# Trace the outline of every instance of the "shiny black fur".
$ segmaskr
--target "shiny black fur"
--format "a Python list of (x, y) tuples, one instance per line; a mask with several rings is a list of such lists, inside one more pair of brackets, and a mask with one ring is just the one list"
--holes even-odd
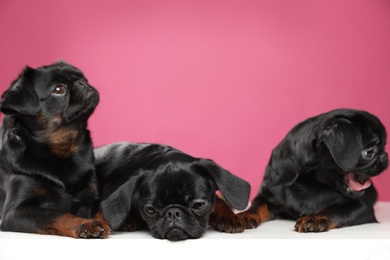
[(218, 189), (232, 208), (243, 209), (247, 206), (250, 189), (249, 183), (233, 175), (210, 160), (192, 157), (172, 147), (156, 144), (116, 143), (95, 149), (96, 169), (99, 182), (99, 190), (101, 194), (101, 211), (113, 230), (120, 230), (133, 231), (139, 229), (148, 228), (153, 236), (160, 239), (179, 240), (199, 238), (203, 235), (207, 228), (210, 215), (213, 211), (216, 198), (215, 194)]
[(255, 228), (262, 222), (278, 218), (285, 218), (297, 220), (294, 229), (299, 232), (322, 232), (330, 229), (367, 223), (376, 222), (374, 204), (377, 199), (377, 192), (373, 185), (362, 185), (370, 183), (370, 178), (379, 175), (388, 167), (388, 156), (384, 149), (386, 142), (386, 130), (378, 118), (368, 112), (350, 109), (338, 109), (307, 119), (293, 127), (287, 135), (274, 149), (266, 169), (262, 184), (258, 193), (247, 210), (238, 214), (226, 211), (216, 219), (215, 227), (220, 231), (229, 232), (241, 232), (245, 229)]
[[(271, 219), (278, 217), (296, 219), (306, 216), (323, 216), (328, 219), (328, 223), (310, 223), (313, 219), (307, 223), (297, 222), (295, 229), (301, 232), (324, 231), (330, 228), (335, 228), (373, 222), (376, 222), (373, 206), (377, 198), (377, 193), (373, 185), (363, 190), (355, 191), (348, 186), (346, 180), (346, 175), (351, 172), (360, 179), (366, 180), (383, 172), (388, 167), (388, 156), (384, 149), (386, 142), (386, 130), (378, 118), (368, 112), (349, 109), (338, 109), (306, 120), (296, 125), (273, 151), (258, 195), (252, 203), (252, 207), (249, 212), (263, 204), (267, 204)], [(362, 155), (371, 149), (374, 153), (369, 160)], [(254, 223), (247, 223), (247, 227), (252, 225)]]
[[(19, 76), (3, 94), (1, 100), (1, 112), (5, 114), (0, 130), (0, 204), (1, 230), (61, 235), (79, 237), (89, 237), (92, 231), (94, 237), (104, 235), (93, 228), (90, 231), (81, 218), (90, 218), (97, 208), (98, 198), (94, 167), (93, 147), (87, 125), (87, 120), (93, 112), (99, 101), (99, 95), (95, 88), (89, 85), (82, 72), (76, 68), (64, 62), (57, 63), (35, 69), (26, 67)], [(97, 225), (102, 226), (98, 220)], [(56, 223), (61, 219), (62, 223)]]

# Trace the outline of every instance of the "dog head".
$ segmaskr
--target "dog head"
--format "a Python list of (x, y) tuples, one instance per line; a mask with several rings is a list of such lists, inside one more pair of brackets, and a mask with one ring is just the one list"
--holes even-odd
[(385, 151), (386, 137), (386, 132), (385, 128), (378, 118), (371, 114), (363, 111), (349, 110), (340, 110), (337, 114), (325, 121), (325, 126), (323, 131), (322, 140), (331, 156), (329, 156), (334, 162), (329, 162), (330, 160), (324, 163), (336, 166), (335, 172), (339, 172), (339, 177), (336, 181), (336, 185), (341, 192), (348, 196), (353, 198), (360, 197), (371, 184), (370, 178), (383, 172), (388, 167), (388, 156)]
[(77, 120), (84, 121), (91, 115), (98, 103), (99, 99), (99, 95), (95, 88), (89, 85), (82, 72), (76, 68), (62, 61), (54, 64), (34, 69), (27, 66), (19, 76), (3, 94), (1, 98), (1, 112), (7, 115), (12, 115), (18, 117), (34, 117), (43, 122), (55, 117), (56, 122), (49, 122), (56, 125), (65, 124), (69, 124)]
[(34, 133), (34, 137), (50, 145), (56, 153), (61, 154), (62, 147), (56, 145), (70, 143), (79, 136), (79, 130), (86, 127), (87, 120), (93, 112), (99, 101), (99, 95), (95, 88), (89, 85), (82, 72), (76, 68), (64, 62), (58, 62), (51, 65), (40, 67), (36, 69), (26, 67), (19, 76), (3, 94), (1, 98), (1, 112), (10, 117), (17, 124), (15, 133), (23, 129), (30, 133)]
[(164, 163), (159, 163), (157, 167), (138, 171), (137, 175), (129, 179), (113, 193), (101, 202), (102, 213), (114, 230), (118, 228), (128, 216), (131, 208), (135, 208), (148, 227), (153, 237), (174, 241), (199, 238), (206, 232), (210, 214), (214, 211), (215, 196), (217, 189), (221, 192), (229, 204), (234, 208), (242, 210), (247, 206), (249, 197), (250, 187), (247, 182), (233, 175), (210, 160), (193, 158), (183, 154), (165, 155)]

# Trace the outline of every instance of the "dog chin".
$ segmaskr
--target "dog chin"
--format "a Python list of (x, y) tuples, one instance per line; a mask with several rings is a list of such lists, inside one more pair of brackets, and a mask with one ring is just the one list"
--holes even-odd
[(172, 241), (178, 241), (183, 240), (197, 238), (190, 235), (190, 234), (181, 228), (176, 227), (170, 228), (172, 229), (167, 230), (164, 228), (154, 228), (156, 229), (151, 228), (151, 233), (153, 237), (160, 239), (166, 239)]
[(166, 233), (163, 237), (171, 241), (177, 241), (189, 239), (193, 238), (188, 234), (188, 233), (181, 229), (175, 228), (173, 228), (167, 232)]
[(206, 229), (205, 227), (199, 226), (197, 225), (193, 226), (175, 225), (168, 227), (165, 225), (161, 225), (163, 226), (158, 226), (150, 227), (150, 230), (153, 237), (160, 239), (166, 239), (172, 241), (177, 241), (189, 239), (195, 239), (199, 238), (205, 233)]

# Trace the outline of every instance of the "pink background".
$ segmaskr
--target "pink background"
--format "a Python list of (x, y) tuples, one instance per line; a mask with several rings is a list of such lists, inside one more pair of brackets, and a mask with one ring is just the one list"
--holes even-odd
[[(96, 146), (118, 141), (156, 142), (172, 145), (195, 156), (211, 158), (224, 167), (252, 184), (252, 198), (256, 194), (272, 149), (296, 123), (308, 117), (339, 107), (363, 109), (376, 114), (390, 130), (390, 2), (386, 0), (338, 0), (220, 1), (150, 1), (146, 0), (132, 1), (94, 1), (70, 0), (64, 1), (42, 0), (33, 1), (0, 0), (0, 90), (4, 91), (26, 64), (35, 67), (51, 63), (61, 58), (80, 68), (101, 94), (101, 101), (89, 124)], [(388, 169), (384, 174), (374, 179), (382, 200), (390, 201), (390, 175)]]

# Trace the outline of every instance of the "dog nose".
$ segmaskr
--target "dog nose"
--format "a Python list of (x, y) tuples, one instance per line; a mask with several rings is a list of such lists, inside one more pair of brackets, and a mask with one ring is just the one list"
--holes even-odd
[(171, 208), (167, 210), (165, 214), (166, 214), (167, 219), (168, 219), (172, 221), (176, 220), (180, 220), (182, 215), (182, 213), (180, 209), (176, 208)]
[(385, 152), (383, 153), (379, 156), (379, 160), (383, 162), (389, 161), (388, 160), (388, 154)]
[(79, 86), (86, 87), (87, 85), (86, 80), (84, 79), (79, 79), (81, 80), (77, 80), (74, 84), (75, 86)]

